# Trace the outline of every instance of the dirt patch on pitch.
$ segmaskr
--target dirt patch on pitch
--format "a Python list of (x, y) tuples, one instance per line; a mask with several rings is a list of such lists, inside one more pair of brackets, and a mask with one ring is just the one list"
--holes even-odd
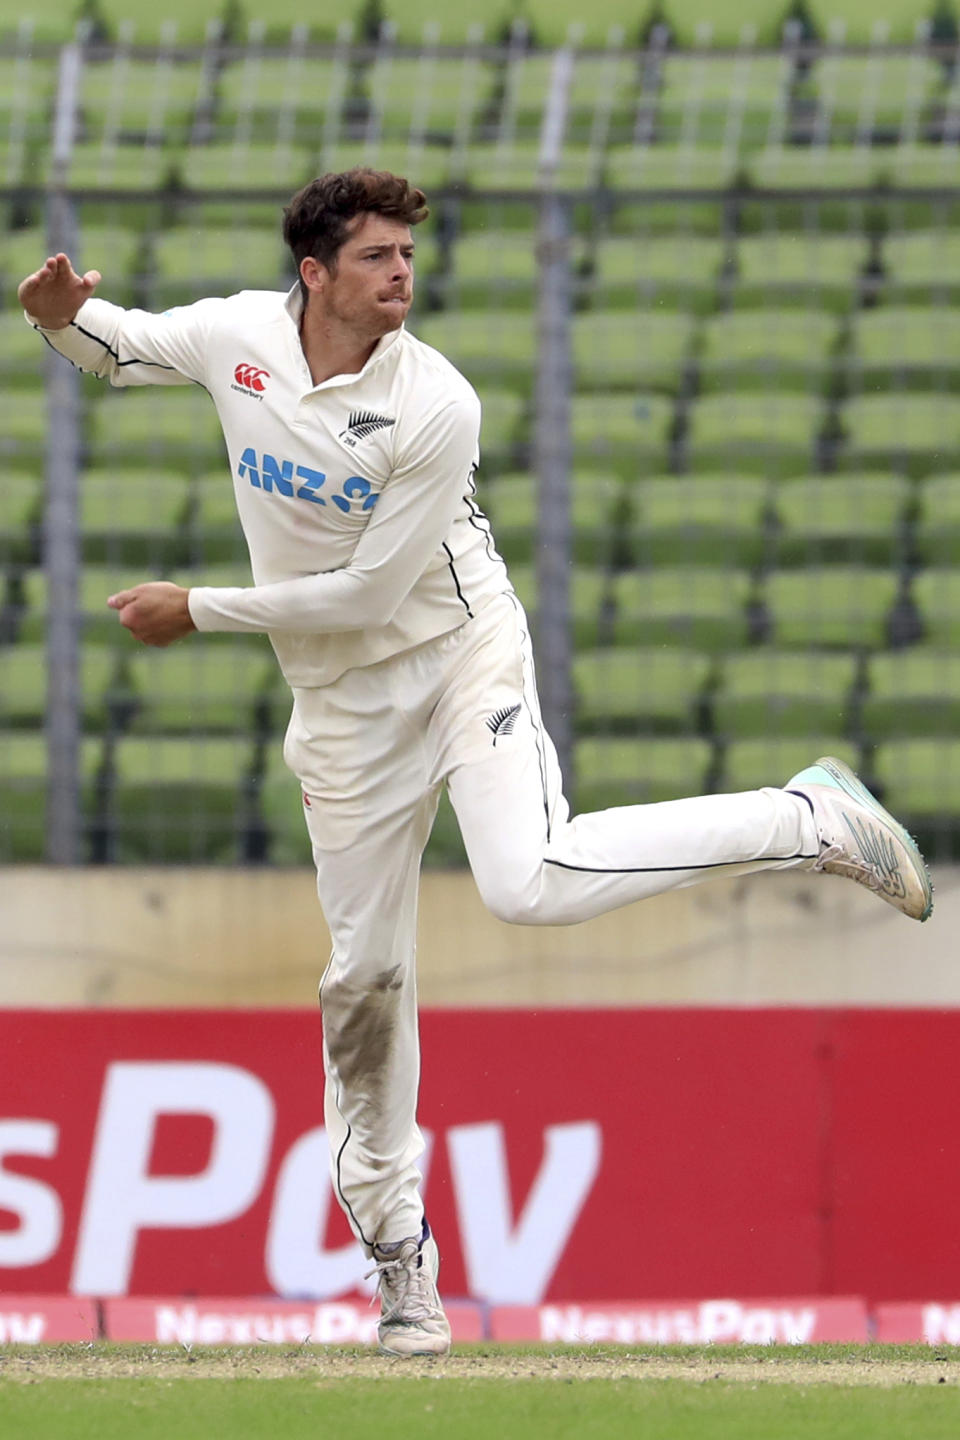
[(832, 1353), (817, 1346), (790, 1354), (696, 1350), (677, 1352), (622, 1350), (615, 1347), (533, 1351), (468, 1346), (444, 1359), (393, 1360), (365, 1350), (242, 1348), (213, 1350), (172, 1347), (81, 1345), (0, 1349), (0, 1381), (29, 1384), (58, 1379), (108, 1380), (112, 1378), (204, 1379), (313, 1377), (318, 1385), (371, 1378), (484, 1380), (488, 1379), (578, 1381), (593, 1379), (635, 1381), (674, 1379), (697, 1383), (882, 1386), (960, 1384), (960, 1356), (920, 1347), (910, 1355), (870, 1346), (859, 1352)]

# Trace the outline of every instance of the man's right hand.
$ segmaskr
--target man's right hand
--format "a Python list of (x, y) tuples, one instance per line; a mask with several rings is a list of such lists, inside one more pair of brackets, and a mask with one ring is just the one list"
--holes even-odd
[(101, 273), (93, 269), (80, 276), (76, 274), (67, 255), (61, 253), (47, 259), (41, 268), (24, 279), (18, 288), (18, 298), (24, 309), (42, 328), (53, 330), (63, 328), (70, 324), (83, 304), (93, 293), (101, 278)]

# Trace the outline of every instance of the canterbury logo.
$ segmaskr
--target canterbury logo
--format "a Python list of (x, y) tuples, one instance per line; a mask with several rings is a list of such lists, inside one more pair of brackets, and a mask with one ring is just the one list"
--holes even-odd
[(361, 440), (380, 429), (392, 427), (396, 423), (394, 418), (384, 416), (368, 411), (350, 412), (348, 426), (338, 434), (347, 446), (353, 447)]
[(234, 377), (238, 385), (255, 392), (263, 392), (265, 388), (264, 381), (270, 377), (270, 372), (248, 363), (240, 363), (235, 368)]
[(486, 721), (487, 726), (493, 734), (493, 746), (495, 747), (498, 737), (511, 735), (522, 706), (518, 703), (510, 707), (501, 709), (493, 713)]

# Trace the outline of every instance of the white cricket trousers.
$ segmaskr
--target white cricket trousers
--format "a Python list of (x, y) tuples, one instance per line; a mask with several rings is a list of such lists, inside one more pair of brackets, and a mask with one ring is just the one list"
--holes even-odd
[(284, 755), (301, 782), (322, 907), (332, 938), (332, 954), (320, 986), (324, 1036), (325, 1114), (334, 1189), (364, 1250), (419, 1234), (423, 1215), (417, 1162), (424, 1146), (416, 1121), (419, 1064), (415, 959), (419, 866), (443, 785), (446, 781), (480, 896), (496, 917), (519, 924), (569, 925), (657, 893), (714, 876), (812, 865), (819, 851), (811, 811), (803, 800), (776, 788), (613, 809), (569, 819), (556, 754), (540, 720), (526, 618), (514, 595), (505, 593), (455, 631), (370, 667), (351, 670), (326, 687), (296, 691)]

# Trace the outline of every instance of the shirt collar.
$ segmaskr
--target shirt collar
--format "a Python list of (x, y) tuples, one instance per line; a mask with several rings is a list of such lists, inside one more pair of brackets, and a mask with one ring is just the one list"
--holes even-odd
[[(368, 374), (371, 369), (377, 365), (391, 347), (397, 343), (404, 327), (402, 326), (397, 329), (386, 333), (378, 340), (369, 358), (360, 371), (332, 377), (315, 388), (321, 388), (353, 382)], [(296, 344), (302, 356), (302, 348), (300, 344), (300, 328), (304, 307), (300, 286), (298, 281), (291, 287), (284, 301), (284, 307), (294, 325)]]

